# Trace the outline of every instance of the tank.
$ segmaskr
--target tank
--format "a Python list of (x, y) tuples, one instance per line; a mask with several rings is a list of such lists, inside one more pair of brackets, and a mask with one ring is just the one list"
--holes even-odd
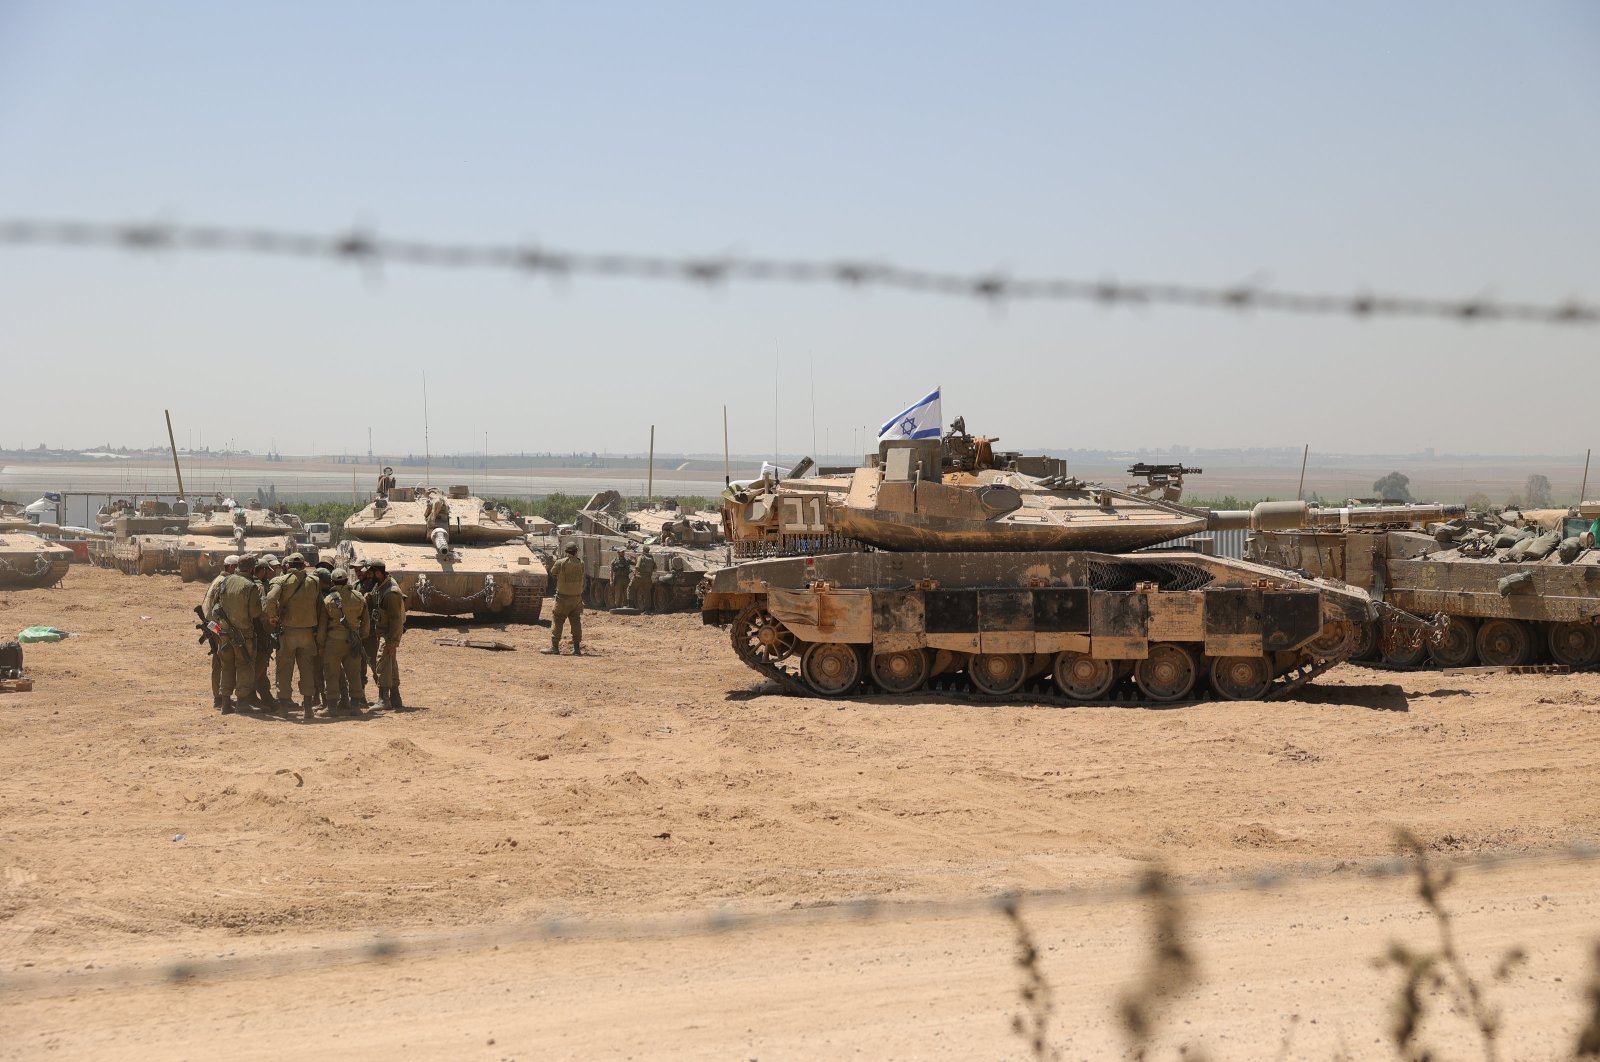
[(632, 562), (637, 560), (642, 546), (648, 545), (657, 564), (647, 608), (655, 612), (698, 611), (706, 574), (732, 564), (732, 556), (722, 530), (722, 516), (714, 513), (683, 513), (673, 506), (624, 512), (621, 494), (611, 489), (595, 494), (583, 505), (572, 528), (533, 538), (536, 547), (551, 558), (569, 543), (576, 543), (588, 577), (585, 592), (586, 603), (597, 608), (609, 608), (613, 561), (620, 552)]
[(89, 561), (97, 566), (116, 569), (128, 574), (152, 574), (179, 570), (178, 547), (190, 516), (187, 505), (148, 499), (136, 501), (120, 499), (97, 511), (96, 522), (104, 537), (89, 539), (87, 546)]
[(23, 589), (49, 587), (61, 583), (73, 561), (72, 551), (41, 536), (25, 532), (8, 531), (0, 533), (0, 589)]
[(529, 542), (526, 522), (521, 516), (471, 495), (466, 486), (398, 488), (391, 468), (383, 469), (373, 501), (346, 521), (336, 554), (346, 566), (363, 561), (382, 561), (405, 595), (408, 611), (446, 615), (472, 615), (477, 618), (532, 624), (539, 619), (548, 576)]
[(1378, 602), (1360, 589), (1252, 563), (1152, 547), (1203, 530), (1379, 519), (1358, 510), (1321, 511), (1300, 503), (1264, 504), (1248, 511), (1209, 512), (1175, 502), (1171, 482), (1126, 491), (1082, 482), (1048, 461), (995, 452), (992, 439), (973, 439), (959, 420), (944, 439), (883, 443), (874, 462), (850, 473), (730, 485), (725, 508), (736, 552), (762, 557), (710, 575), (702, 606), (704, 623), (729, 627), (734, 651), (753, 669), (792, 691), (832, 697), (867, 691), (901, 695), (933, 687), (999, 699), (1022, 695), (1067, 703), (1178, 703), (1209, 694), (1228, 700), (1283, 697), (1354, 654), (1363, 627), (1385, 619), (1399, 628), (1426, 630), (1426, 621)]
[(1408, 612), (1445, 616), (1439, 636), (1421, 640), (1409, 629), (1369, 625), (1361, 629), (1357, 658), (1398, 668), (1532, 665), (1549, 662), (1580, 670), (1600, 669), (1600, 550), (1595, 549), (1595, 521), (1600, 518), (1600, 503), (1591, 502), (1569, 511), (1454, 521), (1429, 527), (1401, 522), (1387, 528), (1297, 529), (1257, 533), (1247, 543), (1247, 556), (1258, 562), (1342, 581)]
[(272, 554), (282, 559), (295, 552), (304, 556), (309, 564), (317, 563), (318, 551), (310, 542), (300, 518), (294, 514), (275, 511), (254, 500), (244, 505), (233, 504), (219, 497), (215, 504), (203, 506), (190, 516), (185, 533), (173, 547), (177, 568), (184, 582), (211, 579), (222, 571), (224, 559), (229, 555)]

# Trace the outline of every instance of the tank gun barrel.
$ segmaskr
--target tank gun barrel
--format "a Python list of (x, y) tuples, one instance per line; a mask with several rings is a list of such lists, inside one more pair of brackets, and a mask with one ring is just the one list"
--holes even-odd
[(1351, 526), (1378, 526), (1396, 523), (1418, 523), (1453, 519), (1466, 515), (1465, 505), (1424, 504), (1322, 508), (1300, 501), (1261, 502), (1250, 510), (1212, 510), (1207, 515), (1207, 530), (1234, 530), (1267, 531), (1309, 528), (1337, 528)]

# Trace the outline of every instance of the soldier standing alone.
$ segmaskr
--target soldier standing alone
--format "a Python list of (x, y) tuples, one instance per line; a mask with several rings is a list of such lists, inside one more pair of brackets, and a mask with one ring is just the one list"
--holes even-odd
[(578, 548), (576, 543), (567, 543), (564, 556), (554, 562), (549, 572), (555, 583), (556, 601), (554, 605), (551, 648), (543, 652), (552, 655), (559, 655), (562, 632), (566, 621), (570, 619), (572, 633), (573, 655), (581, 655), (583, 596), (585, 573), (583, 562), (577, 556)]

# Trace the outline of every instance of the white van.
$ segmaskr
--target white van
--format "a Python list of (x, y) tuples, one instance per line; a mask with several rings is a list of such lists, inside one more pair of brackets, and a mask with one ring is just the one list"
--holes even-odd
[(305, 525), (311, 544), (318, 546), (331, 546), (331, 524), (323, 522), (312, 522)]

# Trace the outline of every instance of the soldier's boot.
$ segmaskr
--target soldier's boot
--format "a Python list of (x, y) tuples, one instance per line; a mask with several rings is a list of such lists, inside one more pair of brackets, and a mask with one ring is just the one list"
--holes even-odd
[(574, 643), (572, 655), (578, 656), (579, 655), (584, 655), (580, 645), (578, 643)]
[(225, 714), (233, 711), (228, 697), (219, 695), (213, 697), (213, 707)]
[(304, 705), (304, 713), (303, 718), (304, 722), (309, 723), (313, 721), (315, 716), (316, 703), (314, 698), (306, 698)]
[(560, 655), (559, 643), (552, 641), (551, 646), (547, 649), (541, 651), (542, 654), (547, 655)]
[(405, 706), (401, 696), (400, 688), (397, 682), (389, 688), (391, 708), (404, 710)]
[(389, 710), (390, 706), (388, 698), (388, 688), (380, 686), (378, 689), (378, 697), (372, 707), (379, 711)]

